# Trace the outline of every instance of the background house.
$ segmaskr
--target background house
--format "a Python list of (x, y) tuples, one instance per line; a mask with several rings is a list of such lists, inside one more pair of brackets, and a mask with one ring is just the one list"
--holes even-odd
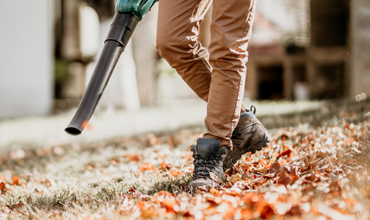
[[(257, 13), (253, 39), (251, 39), (249, 69), (247, 80), (247, 90), (251, 99), (291, 99), (295, 100), (310, 99), (336, 99), (353, 97), (362, 93), (370, 94), (368, 83), (370, 79), (370, 67), (366, 64), (370, 57), (368, 53), (370, 44), (370, 25), (367, 21), (370, 17), (370, 5), (369, 1), (355, 0), (311, 0), (309, 1), (296, 1), (297, 12), (301, 12), (294, 18), (298, 21), (298, 25), (292, 32), (286, 29), (271, 16), (275, 15), (287, 20), (291, 19), (284, 9), (276, 11), (276, 5), (266, 5)], [(285, 9), (292, 7), (290, 1), (279, 0), (274, 3), (284, 5)], [(263, 38), (264, 33), (269, 40), (264, 44), (259, 37)], [(260, 1), (269, 4), (269, 0)], [(274, 36), (281, 36), (277, 40)]]
[(53, 48), (52, 44), (53, 38), (53, 22), (52, 10), (54, 6), (53, 1), (47, 0), (36, 0), (32, 1), (23, 0), (19, 1), (2, 1), (0, 9), (0, 18), (1, 16), (0, 28), (1, 32), (0, 37), (0, 117), (10, 117), (30, 115), (41, 115), (50, 113), (53, 105)]
[[(362, 93), (370, 95), (370, 67), (369, 63), (370, 57), (370, 2), (366, 0), (259, 0), (249, 50), (248, 72), (246, 86), (246, 96), (256, 100), (273, 99), (303, 100), (312, 99), (336, 99), (352, 97)], [(114, 0), (39, 0), (31, 1), (22, 0), (3, 2), (0, 11), (2, 16), (0, 42), (0, 118), (49, 114), (58, 109), (66, 109), (76, 107), (83, 94), (88, 79), (93, 69), (114, 12)], [(165, 105), (190, 99), (197, 98), (174, 71), (159, 56), (155, 49), (156, 7), (140, 24), (118, 65), (100, 106), (135, 110), (142, 106)], [(210, 13), (202, 25), (201, 41), (207, 46), (209, 34)]]

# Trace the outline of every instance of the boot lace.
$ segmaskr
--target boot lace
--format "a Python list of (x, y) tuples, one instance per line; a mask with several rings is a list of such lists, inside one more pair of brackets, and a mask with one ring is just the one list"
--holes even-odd
[(210, 172), (214, 172), (216, 167), (219, 166), (220, 162), (222, 158), (220, 153), (219, 153), (216, 155), (211, 157), (205, 158), (199, 155), (200, 154), (195, 154), (193, 155), (194, 159), (194, 166), (193, 179), (204, 178), (209, 178), (210, 176)]
[[(231, 138), (234, 139), (243, 139), (241, 130), (237, 127), (233, 132)], [(256, 113), (256, 107), (253, 105), (251, 105), (250, 110), (246, 110), (248, 109), (244, 110), (246, 111), (250, 112), (249, 111), (253, 112), (254, 116)], [(251, 125), (248, 126), (253, 126), (259, 123), (254, 123)]]

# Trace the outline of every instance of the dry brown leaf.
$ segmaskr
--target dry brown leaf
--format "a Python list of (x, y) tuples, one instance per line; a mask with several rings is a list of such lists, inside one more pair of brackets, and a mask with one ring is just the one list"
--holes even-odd
[(1, 194), (5, 194), (7, 191), (6, 184), (3, 182), (0, 183), (0, 188)]

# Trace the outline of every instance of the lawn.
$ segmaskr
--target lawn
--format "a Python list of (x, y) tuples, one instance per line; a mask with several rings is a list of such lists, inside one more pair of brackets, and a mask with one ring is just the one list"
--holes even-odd
[(315, 112), (308, 116), (275, 116), (276, 120), (265, 118), (266, 124), (270, 121), (282, 120), (292, 122), (270, 130), (272, 141), (265, 149), (252, 155), (247, 154), (233, 167), (227, 171), (227, 182), (219, 189), (215, 189), (208, 192), (200, 191), (193, 195), (189, 194), (187, 184), (190, 179), (193, 168), (191, 146), (204, 131), (202, 128), (190, 128), (154, 134), (150, 133), (129, 137), (116, 138), (88, 144), (61, 145), (31, 150), (18, 150), (5, 155), (0, 154), (0, 219), (190, 219), (370, 219), (370, 189), (370, 163), (369, 102), (354, 106), (341, 103), (333, 105), (322, 112)]

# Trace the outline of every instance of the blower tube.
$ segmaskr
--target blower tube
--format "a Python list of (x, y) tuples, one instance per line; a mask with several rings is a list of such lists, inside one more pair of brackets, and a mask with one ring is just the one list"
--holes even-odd
[(131, 13), (126, 13), (116, 12), (109, 30), (108, 35), (105, 41), (104, 46), (97, 63), (92, 76), (76, 112), (73, 118), (65, 130), (69, 135), (80, 135), (90, 119), (100, 99), (120, 56), (124, 50), (136, 26), (139, 21), (138, 18)]

